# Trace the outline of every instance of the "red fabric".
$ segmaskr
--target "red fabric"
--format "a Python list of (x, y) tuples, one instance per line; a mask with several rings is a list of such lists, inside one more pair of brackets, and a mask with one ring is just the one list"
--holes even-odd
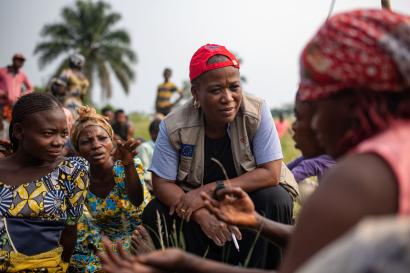
[(399, 191), (398, 200), (399, 214), (404, 215), (410, 215), (410, 167), (409, 169), (410, 159), (408, 152), (410, 149), (410, 141), (409, 137), (410, 133), (410, 121), (404, 120), (395, 121), (388, 129), (372, 138), (366, 140), (359, 144), (353, 151), (354, 154), (358, 154), (371, 153), (380, 156), (388, 164), (395, 176), (398, 186)]
[(349, 89), (373, 91), (388, 91), (399, 92), (410, 86), (410, 17), (384, 10), (357, 10), (336, 15), (332, 17), (320, 28), (318, 32), (303, 50), (301, 58), (301, 79), (298, 94), (298, 100), (314, 100), (326, 97), (344, 89)]
[[(193, 80), (202, 74), (208, 71), (220, 68), (229, 66), (233, 66), (239, 69), (239, 62), (234, 55), (230, 52), (223, 46), (218, 45), (214, 44), (206, 44), (198, 49), (194, 54), (191, 59), (190, 66), (190, 80)], [(208, 60), (215, 55), (221, 55), (226, 56), (229, 60), (222, 62), (211, 64), (207, 64)]]

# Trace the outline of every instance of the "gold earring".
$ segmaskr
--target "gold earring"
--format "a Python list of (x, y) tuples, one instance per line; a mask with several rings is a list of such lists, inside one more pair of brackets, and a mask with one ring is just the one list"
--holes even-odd
[(196, 100), (198, 99), (194, 99), (194, 101), (193, 105), (195, 109), (199, 109), (200, 107), (200, 103)]

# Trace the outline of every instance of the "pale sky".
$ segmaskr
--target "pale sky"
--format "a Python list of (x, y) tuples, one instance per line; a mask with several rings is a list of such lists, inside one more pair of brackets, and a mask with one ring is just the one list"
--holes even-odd
[[(162, 81), (162, 72), (165, 67), (173, 68), (173, 81), (180, 86), (183, 80), (188, 78), (190, 58), (197, 48), (206, 43), (218, 43), (239, 54), (244, 61), (240, 72), (247, 77), (248, 83), (244, 85), (244, 90), (265, 99), (271, 107), (277, 107), (293, 101), (298, 81), (298, 57), (305, 43), (309, 40), (326, 17), (330, 6), (331, 0), (208, 0), (204, 1), (194, 0), (118, 0), (109, 2), (115, 12), (119, 12), (123, 17), (118, 26), (127, 30), (132, 38), (132, 47), (138, 55), (138, 62), (134, 67), (137, 75), (136, 80), (131, 86), (130, 96), (125, 96), (119, 84), (113, 79), (114, 95), (110, 101), (101, 101), (97, 83), (93, 91), (93, 101), (101, 106), (108, 102), (127, 111), (153, 112), (157, 85)], [(59, 61), (51, 64), (43, 70), (39, 69), (37, 58), (33, 53), (36, 43), (42, 40), (40, 32), (44, 24), (60, 21), (60, 11), (63, 6), (74, 5), (74, 1), (62, 0), (0, 0), (0, 67), (10, 63), (11, 56), (16, 52), (23, 52), (27, 58), (24, 70), (35, 85), (45, 85)], [(337, 0), (334, 12), (349, 10), (357, 8), (380, 8), (380, 0)], [(393, 9), (400, 12), (410, 14), (410, 0), (392, 0)]]

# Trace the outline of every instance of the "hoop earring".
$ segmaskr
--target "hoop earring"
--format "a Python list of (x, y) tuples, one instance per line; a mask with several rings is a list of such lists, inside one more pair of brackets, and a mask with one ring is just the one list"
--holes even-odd
[(194, 99), (193, 105), (195, 109), (199, 109), (200, 107), (200, 103), (196, 100), (198, 99)]

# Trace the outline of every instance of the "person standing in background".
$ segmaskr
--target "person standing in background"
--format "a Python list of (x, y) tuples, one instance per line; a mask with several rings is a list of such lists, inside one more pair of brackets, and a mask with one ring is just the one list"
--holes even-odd
[(33, 87), (31, 83), (25, 73), (20, 69), (24, 66), (25, 59), (24, 55), (20, 53), (15, 53), (12, 59), (12, 64), (2, 68), (0, 68), (0, 132), (8, 128), (7, 124), (3, 124), (3, 119), (10, 121), (11, 119), (11, 109), (23, 92), (28, 93), (32, 91)]
[(165, 68), (164, 73), (163, 71), (164, 82), (158, 86), (155, 106), (156, 108), (156, 112), (159, 113), (163, 114), (164, 116), (168, 115), (170, 111), (171, 111), (174, 104), (171, 102), (171, 98), (174, 93), (177, 92), (180, 94), (180, 92), (175, 84), (170, 81), (170, 77), (172, 76), (172, 70), (169, 68)]

